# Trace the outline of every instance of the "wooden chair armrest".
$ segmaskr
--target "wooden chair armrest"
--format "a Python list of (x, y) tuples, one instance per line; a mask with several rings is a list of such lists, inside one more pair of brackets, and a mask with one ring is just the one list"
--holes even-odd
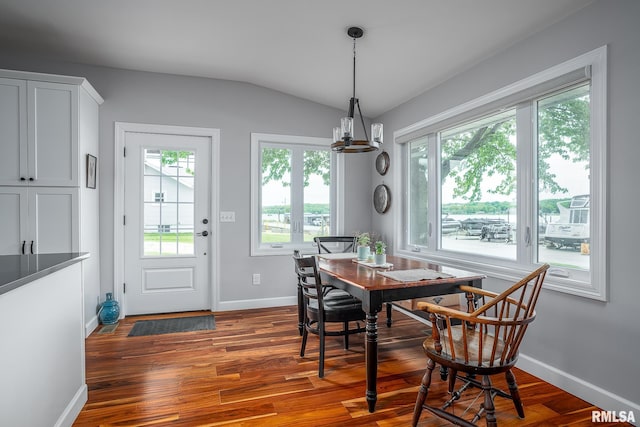
[(435, 304), (421, 301), (417, 303), (417, 308), (423, 311), (436, 314), (451, 319), (456, 319), (465, 322), (491, 325), (512, 323), (518, 320), (511, 318), (506, 318), (500, 319), (496, 317), (484, 315), (483, 313), (473, 312), (475, 313), (468, 313), (465, 311), (458, 310), (448, 307), (442, 306)]
[(478, 295), (481, 295), (489, 297), (495, 297), (499, 295), (498, 293), (493, 292), (472, 286), (462, 285), (458, 287), (462, 291)]
[(421, 301), (417, 303), (417, 308), (423, 311), (432, 313), (460, 320), (471, 320), (474, 318), (469, 313), (451, 308), (450, 307), (442, 306), (428, 302)]
[[(474, 287), (470, 286), (462, 285), (458, 288), (465, 292), (492, 298), (499, 296), (500, 294), (479, 288)], [(476, 316), (481, 315), (494, 305), (494, 302), (490, 300), (490, 301), (483, 305), (472, 313)], [(519, 305), (526, 310), (527, 307), (526, 304), (520, 304), (520, 302), (510, 297), (507, 297), (506, 300), (512, 304)]]

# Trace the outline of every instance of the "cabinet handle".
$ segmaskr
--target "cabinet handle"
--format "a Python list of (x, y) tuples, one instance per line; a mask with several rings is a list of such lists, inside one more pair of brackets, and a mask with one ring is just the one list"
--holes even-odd
[(23, 241), (22, 246), (22, 253), (24, 256), (25, 252), (25, 247), (26, 241)]
[(22, 181), (26, 181), (26, 178), (25, 177), (21, 177), (20, 180)]
[(34, 254), (33, 250), (33, 246), (34, 242), (32, 239), (30, 246), (30, 250), (31, 254)]
[(34, 179), (35, 178), (31, 177), (30, 176), (29, 181), (34, 181)]

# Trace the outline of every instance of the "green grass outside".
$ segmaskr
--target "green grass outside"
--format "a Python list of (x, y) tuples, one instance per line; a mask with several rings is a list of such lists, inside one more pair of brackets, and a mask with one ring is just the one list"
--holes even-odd
[[(261, 243), (286, 243), (290, 242), (291, 238), (290, 233), (263, 232), (261, 238)], [(304, 242), (312, 242), (314, 235), (309, 234), (305, 233), (303, 238)]]
[(175, 241), (176, 237), (179, 243), (193, 243), (194, 239), (193, 233), (186, 232), (184, 233), (162, 233), (154, 232), (150, 233), (146, 232), (144, 234), (144, 242), (160, 242), (162, 236), (162, 241)]

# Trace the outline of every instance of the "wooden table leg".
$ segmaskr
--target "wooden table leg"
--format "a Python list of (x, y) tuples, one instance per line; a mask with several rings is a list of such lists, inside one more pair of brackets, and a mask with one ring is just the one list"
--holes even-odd
[(368, 404), (369, 412), (372, 413), (375, 411), (375, 407), (377, 400), (377, 365), (378, 353), (377, 322), (377, 312), (367, 312), (366, 319), (366, 339), (365, 343), (366, 363), (366, 399)]

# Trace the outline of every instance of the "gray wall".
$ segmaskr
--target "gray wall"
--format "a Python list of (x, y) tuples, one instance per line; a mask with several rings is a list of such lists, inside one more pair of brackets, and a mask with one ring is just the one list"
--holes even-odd
[[(640, 182), (638, 113), (640, 106), (640, 2), (636, 0), (602, 0), (591, 5), (576, 14), (519, 43), (387, 113), (378, 118), (385, 126), (385, 147), (393, 159), (398, 151), (392, 142), (392, 132), (601, 46), (608, 45), (608, 100), (609, 104), (608, 135), (609, 174), (608, 179), (608, 237), (609, 301), (605, 303), (552, 291), (544, 291), (539, 302), (538, 318), (529, 330), (521, 352), (534, 359), (534, 363), (519, 363), (546, 379), (567, 387), (591, 402), (597, 399), (607, 410), (629, 410), (628, 402), (623, 402), (614, 408), (604, 395), (606, 391), (635, 403), (636, 419), (640, 411), (640, 374), (637, 358), (640, 353), (640, 332), (638, 308), (640, 285), (637, 272), (639, 231), (640, 194), (635, 186)], [(393, 236), (393, 221), (399, 205), (394, 203), (391, 214), (373, 215), (373, 228), (388, 236)], [(501, 290), (508, 284), (490, 278), (485, 285), (488, 289)], [(374, 171), (371, 175), (374, 184), (381, 180)], [(589, 383), (582, 388), (577, 378)], [(392, 174), (385, 180), (393, 184)]]
[[(239, 82), (149, 73), (65, 63), (9, 52), (0, 52), (0, 68), (14, 69), (86, 77), (106, 101), (100, 108), (100, 140), (99, 161), (101, 261), (101, 296), (113, 289), (114, 124), (117, 121), (217, 128), (221, 130), (219, 210), (236, 212), (236, 223), (220, 223), (220, 306), (239, 308), (294, 301), (295, 292), (293, 266), (289, 256), (250, 257), (250, 134), (254, 132), (323, 137), (330, 137), (333, 128), (345, 112), (254, 85)], [(370, 163), (371, 154), (346, 156), (346, 233), (370, 229), (370, 194), (360, 189), (368, 189), (368, 174), (362, 172)], [(262, 284), (256, 287), (251, 285), (251, 273), (262, 273)], [(345, 94), (345, 107), (348, 101), (349, 94)]]

